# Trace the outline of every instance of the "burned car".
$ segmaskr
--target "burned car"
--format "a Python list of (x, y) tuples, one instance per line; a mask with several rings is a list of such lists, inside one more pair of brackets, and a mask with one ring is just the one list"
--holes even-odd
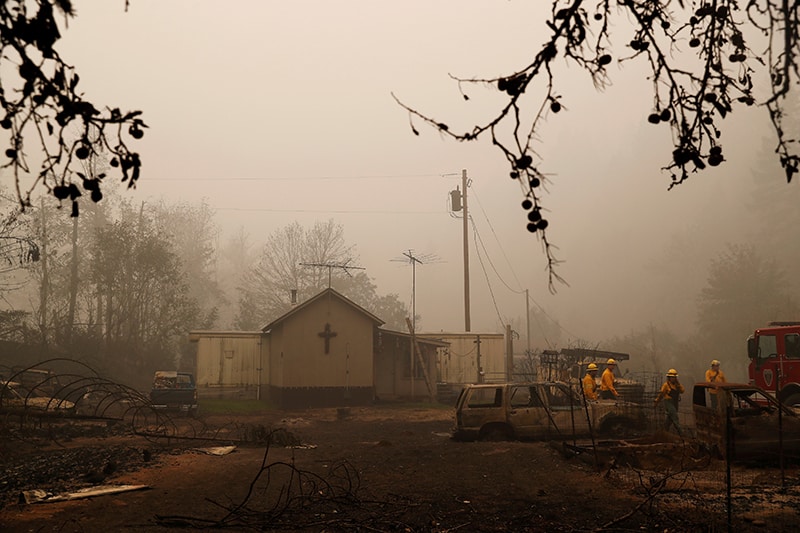
[(0, 380), (0, 408), (11, 410), (30, 409), (61, 413), (73, 410), (75, 404), (69, 400), (57, 398), (50, 396), (43, 396), (36, 390), (31, 391), (26, 389), (20, 382), (5, 380)]
[(754, 385), (733, 383), (705, 383), (695, 383), (693, 391), (693, 408), (697, 438), (717, 456), (735, 461), (776, 461), (782, 452), (786, 458), (800, 458), (800, 417), (795, 410), (779, 402), (772, 394)]
[(455, 426), (452, 431), (452, 437), (457, 440), (543, 440), (602, 434), (617, 436), (633, 435), (645, 428), (646, 420), (641, 406), (632, 403), (612, 400), (591, 401), (584, 404), (580, 396), (564, 382), (526, 382), (520, 383), (478, 384), (466, 385), (462, 390), (456, 403)]
[(187, 372), (171, 371), (155, 371), (153, 385), (149, 395), (153, 407), (163, 409), (185, 412), (191, 416), (195, 416), (198, 411), (198, 395), (193, 374)]

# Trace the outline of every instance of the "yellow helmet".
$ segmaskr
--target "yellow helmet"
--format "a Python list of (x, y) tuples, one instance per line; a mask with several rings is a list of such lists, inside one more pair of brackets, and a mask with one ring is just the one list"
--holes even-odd
[(673, 369), (669, 369), (667, 373), (665, 374), (669, 377), (677, 377), (678, 375), (678, 374), (677, 370)]
[(594, 363), (590, 363), (587, 367), (587, 370), (590, 371), (594, 370), (598, 370), (598, 366)]
[(720, 361), (715, 359), (711, 361), (711, 366), (718, 366), (720, 365)]
[(616, 363), (616, 362), (613, 358), (609, 358), (606, 364), (609, 365), (615, 365)]

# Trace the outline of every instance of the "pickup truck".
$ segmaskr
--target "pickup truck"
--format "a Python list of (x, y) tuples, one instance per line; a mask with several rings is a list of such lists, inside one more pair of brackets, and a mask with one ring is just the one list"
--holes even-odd
[(589, 401), (584, 405), (583, 401), (568, 384), (561, 382), (522, 382), (518, 383), (472, 384), (463, 387), (456, 404), (455, 423), (451, 436), (456, 440), (539, 440), (569, 438), (576, 436), (585, 436), (594, 433), (620, 437), (636, 433), (646, 426), (645, 414), (641, 406), (633, 403), (613, 400)]
[(781, 403), (770, 393), (754, 385), (738, 383), (715, 383), (701, 382), (694, 385), (692, 398), (697, 438), (718, 457), (724, 458), (728, 456), (732, 462), (776, 462), (781, 452), (787, 457), (800, 458), (800, 417), (796, 410)]
[(187, 372), (173, 371), (155, 371), (153, 386), (150, 392), (150, 400), (153, 408), (185, 412), (191, 416), (196, 416), (198, 409), (198, 397), (193, 374)]

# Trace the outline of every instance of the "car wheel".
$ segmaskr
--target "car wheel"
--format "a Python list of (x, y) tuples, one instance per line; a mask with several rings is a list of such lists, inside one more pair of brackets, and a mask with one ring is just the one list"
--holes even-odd
[(505, 441), (511, 439), (511, 433), (509, 429), (504, 426), (497, 425), (493, 426), (490, 426), (481, 431), (480, 440), (485, 441)]
[(635, 431), (635, 425), (633, 420), (623, 417), (611, 417), (603, 421), (599, 429), (599, 432), (604, 435), (612, 437), (623, 437), (632, 435)]
[(800, 393), (795, 393), (790, 395), (785, 399), (783, 403), (791, 407), (800, 404)]

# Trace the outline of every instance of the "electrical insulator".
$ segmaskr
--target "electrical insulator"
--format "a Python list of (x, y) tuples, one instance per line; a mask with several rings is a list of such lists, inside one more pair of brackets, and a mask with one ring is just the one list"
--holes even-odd
[(462, 207), (461, 200), (461, 194), (458, 188), (450, 192), (451, 200), (451, 207), (452, 211), (461, 211)]

